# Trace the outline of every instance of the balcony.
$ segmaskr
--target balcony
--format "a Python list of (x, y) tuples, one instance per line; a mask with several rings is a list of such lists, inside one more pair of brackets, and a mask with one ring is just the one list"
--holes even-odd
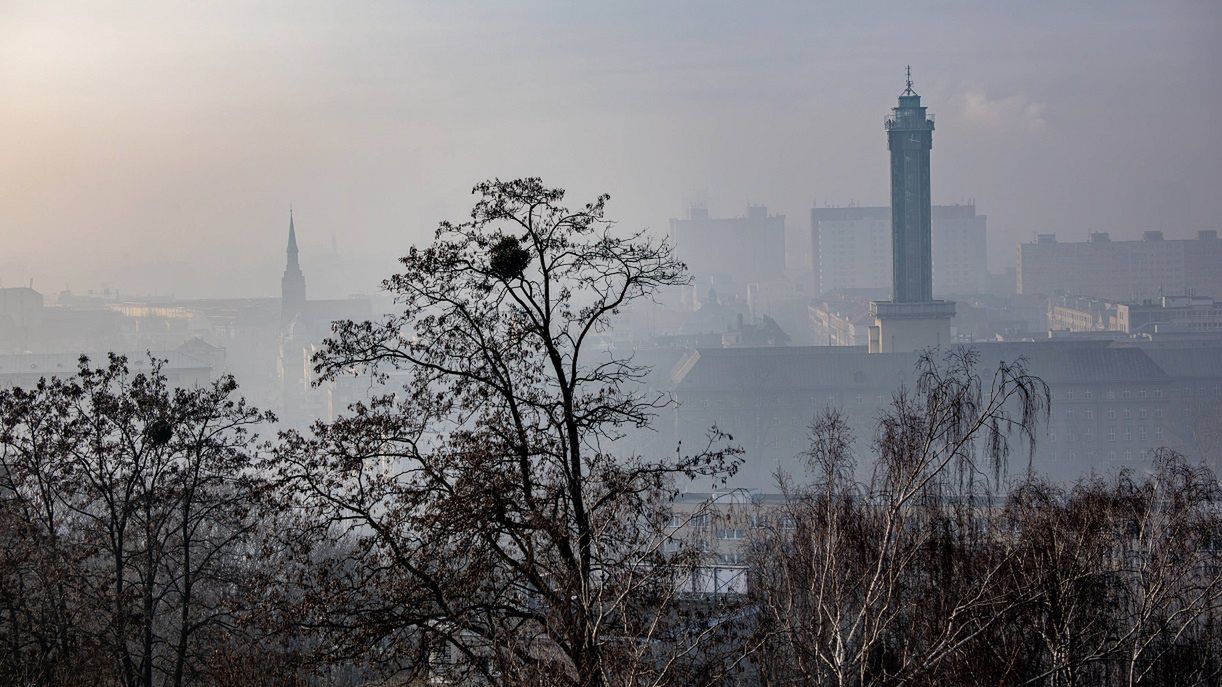
[(900, 115), (894, 115), (889, 115), (884, 118), (884, 129), (887, 131), (896, 128), (907, 130), (934, 130), (934, 126), (935, 118), (933, 114), (926, 114), (923, 120), (919, 117)]

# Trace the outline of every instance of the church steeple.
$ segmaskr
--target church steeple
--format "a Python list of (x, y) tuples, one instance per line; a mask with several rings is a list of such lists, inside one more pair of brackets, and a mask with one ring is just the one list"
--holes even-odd
[(290, 221), (287, 251), (288, 260), (290, 266), (298, 266), (298, 250), (295, 232), (295, 228), (292, 208), (290, 207)]
[(288, 239), (286, 251), (286, 265), (282, 278), (282, 325), (287, 325), (303, 310), (305, 301), (305, 281), (299, 262), (299, 253), (297, 244), (293, 214), (290, 206), (290, 221)]

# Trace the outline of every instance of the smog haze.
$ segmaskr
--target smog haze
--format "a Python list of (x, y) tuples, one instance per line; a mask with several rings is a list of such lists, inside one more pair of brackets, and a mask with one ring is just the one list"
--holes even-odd
[[(938, 120), (932, 181), (934, 203), (974, 202), (990, 221), (989, 268), (998, 272), (1013, 261), (1015, 244), (1039, 232), (1059, 232), (1077, 241), (1096, 228), (1129, 239), (1148, 229), (1166, 229), (1170, 239), (1222, 224), (1222, 138), (1214, 133), (1221, 108), (1222, 8), (1214, 2), (1015, 3), (1005, 8), (971, 2), (836, 4), (794, 2), (558, 3), (48, 3), (15, 1), (0, 6), (0, 128), (6, 141), (0, 166), (1, 274), (5, 287), (33, 282), (42, 292), (112, 288), (128, 293), (205, 297), (277, 293), (288, 207), (294, 206), (306, 272), (321, 255), (339, 254), (330, 278), (313, 269), (314, 294), (370, 292), (407, 246), (427, 240), (438, 220), (463, 217), (471, 185), (482, 178), (533, 175), (563, 181), (574, 199), (609, 191), (611, 215), (626, 227), (658, 229), (696, 202), (727, 216), (754, 202), (789, 217), (790, 236), (804, 237), (811, 206), (887, 203), (882, 123), (911, 63), (915, 85)], [(800, 267), (810, 249), (797, 247), (787, 259)], [(1162, 227), (1169, 214), (1188, 224)]]

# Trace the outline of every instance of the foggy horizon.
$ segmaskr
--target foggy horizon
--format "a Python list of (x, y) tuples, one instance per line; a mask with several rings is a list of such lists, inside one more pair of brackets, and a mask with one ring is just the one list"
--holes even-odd
[[(1134, 239), (1145, 229), (1163, 229), (1171, 239), (1222, 226), (1222, 138), (1209, 134), (1222, 101), (1216, 82), (1222, 11), (1215, 3), (1094, 3), (1066, 8), (1050, 2), (1014, 10), (946, 2), (909, 14), (901, 2), (875, 8), (809, 7), (804, 3), (575, 6), (533, 2), (517, 8), (468, 3), (328, 7), (323, 3), (213, 4), (203, 7), (93, 3), (58, 10), (28, 1), (0, 7), (0, 84), (7, 94), (0, 116), (9, 151), (0, 165), (0, 211), (4, 228), (0, 284), (34, 286), (44, 293), (114, 289), (123, 293), (185, 297), (272, 296), (277, 292), (290, 204), (294, 209), (310, 293), (323, 297), (374, 292), (409, 244), (427, 242), (438, 221), (465, 217), (473, 183), (532, 175), (568, 189), (570, 204), (610, 192), (609, 215), (626, 228), (648, 227), (660, 233), (692, 203), (705, 203), (713, 216), (736, 217), (751, 203), (785, 215), (790, 238), (808, 237), (811, 206), (888, 203), (887, 153), (881, 125), (911, 63), (916, 89), (937, 119), (932, 182), (933, 203), (974, 202), (989, 221), (989, 270), (1013, 266), (1015, 246), (1039, 232), (1079, 241), (1095, 229)], [(322, 270), (334, 239), (340, 258)], [(1189, 226), (1161, 226), (1167, 216), (1181, 217)]]
[(0, 3), (0, 407), (0, 685), (63, 687), (371, 687), (375, 685), (618, 687), (985, 685), (1200, 687), (1222, 678), (1222, 131), (1222, 3), (1201, 1), (764, 3), (696, 2), (176, 2)]

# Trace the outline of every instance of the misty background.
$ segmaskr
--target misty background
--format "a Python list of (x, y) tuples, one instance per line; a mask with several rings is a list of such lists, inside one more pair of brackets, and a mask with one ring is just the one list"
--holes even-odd
[(439, 219), (462, 218), (474, 181), (536, 174), (569, 189), (573, 203), (605, 190), (612, 195), (611, 215), (628, 227), (664, 228), (691, 203), (707, 203), (712, 214), (731, 217), (753, 202), (787, 216), (790, 267), (809, 261), (809, 207), (853, 203), (886, 205), (889, 192), (882, 122), (910, 62), (917, 88), (938, 119), (933, 170), (933, 203), (974, 201), (990, 221), (990, 270), (1013, 266), (1015, 244), (1043, 231), (1082, 241), (1092, 228), (1135, 239), (1143, 229), (1166, 228), (1170, 239), (1222, 225), (1222, 137), (1213, 134), (1222, 105), (1222, 5), (1212, 2), (1015, 3), (1006, 8), (969, 2), (879, 3), (864, 8), (802, 2), (428, 3), (231, 2), (55, 3), (6, 0), (0, 4), (0, 233), (0, 279), (48, 292), (113, 288), (125, 293), (191, 297), (277, 294), (288, 210), (292, 204), (312, 293), (323, 297), (373, 291), (409, 244), (427, 240)]

